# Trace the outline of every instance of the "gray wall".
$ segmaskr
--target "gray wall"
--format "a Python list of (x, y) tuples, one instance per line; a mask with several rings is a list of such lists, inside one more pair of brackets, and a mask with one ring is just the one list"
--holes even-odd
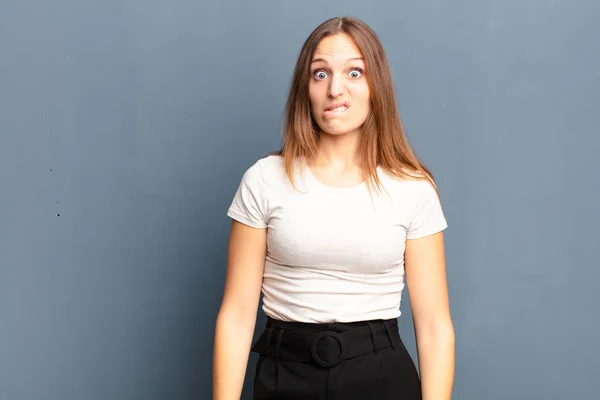
[[(396, 2), (329, 1), (115, 1), (0, 1), (0, 400), (43, 400), (210, 399), (213, 326), (222, 291), (229, 223), (225, 213), (243, 172), (256, 158), (279, 147), (281, 114), (293, 65), (303, 40), (321, 21), (336, 15), (356, 15), (370, 24), (380, 34), (392, 65), (400, 107), (409, 138), (438, 178), (450, 227), (447, 232), (447, 257), (452, 309), (457, 338), (456, 400), (595, 398), (600, 388), (599, 312), (600, 178), (598, 113), (600, 100), (600, 3), (593, 0), (487, 0)], [(405, 297), (402, 335), (415, 355), (409, 305)]]

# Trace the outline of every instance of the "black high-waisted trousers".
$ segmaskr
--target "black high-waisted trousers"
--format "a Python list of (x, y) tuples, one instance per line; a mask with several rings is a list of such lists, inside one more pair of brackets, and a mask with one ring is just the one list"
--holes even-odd
[(421, 400), (420, 379), (416, 368), (399, 335), (397, 319), (364, 321), (359, 322), (319, 324), (280, 321), (269, 318), (263, 332), (251, 349), (259, 354), (254, 380), (253, 399), (260, 400)]

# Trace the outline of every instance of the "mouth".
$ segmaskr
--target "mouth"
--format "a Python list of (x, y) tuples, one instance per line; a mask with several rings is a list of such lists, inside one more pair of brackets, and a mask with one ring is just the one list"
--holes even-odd
[(344, 103), (339, 103), (333, 104), (326, 108), (325, 107), (324, 114), (328, 115), (342, 113), (348, 110), (348, 103), (346, 102), (342, 102)]

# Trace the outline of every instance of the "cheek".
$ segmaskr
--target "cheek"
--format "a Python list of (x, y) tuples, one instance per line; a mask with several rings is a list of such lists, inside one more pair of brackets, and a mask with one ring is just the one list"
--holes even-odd
[(309, 85), (309, 95), (310, 107), (313, 112), (319, 105), (321, 100), (318, 92), (318, 88), (312, 85)]
[(356, 107), (355, 112), (352, 117), (353, 123), (358, 124), (363, 124), (366, 120), (371, 111), (371, 101), (368, 90), (362, 90), (362, 91), (354, 93), (353, 100)]
[(371, 109), (371, 103), (370, 92), (368, 86), (364, 85), (358, 85), (354, 89), (354, 101), (358, 103), (362, 107), (366, 113)]
[(360, 95), (364, 100), (366, 102), (370, 102), (370, 93), (368, 85), (365, 83), (359, 87), (359, 91)]

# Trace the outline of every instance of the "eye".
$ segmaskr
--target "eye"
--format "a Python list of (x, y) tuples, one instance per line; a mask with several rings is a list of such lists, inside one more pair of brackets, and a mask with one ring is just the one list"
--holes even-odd
[(322, 71), (317, 71), (314, 73), (314, 77), (318, 80), (322, 80), (326, 78), (327, 76), (326, 72)]
[(350, 72), (350, 76), (353, 78), (359, 78), (361, 77), (363, 72), (362, 69), (358, 68), (355, 68)]

